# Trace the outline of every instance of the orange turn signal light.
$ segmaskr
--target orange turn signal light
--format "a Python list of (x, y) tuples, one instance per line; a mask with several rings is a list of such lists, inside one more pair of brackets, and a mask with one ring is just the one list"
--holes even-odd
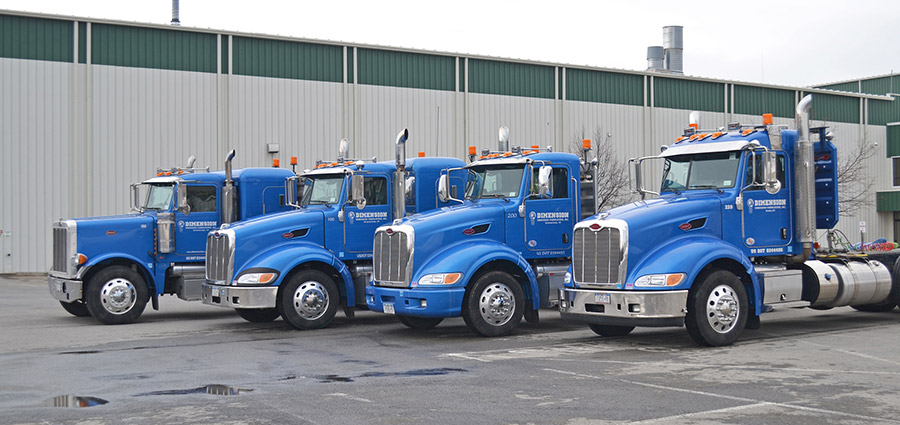
[(423, 158), (425, 157), (425, 152), (418, 152), (418, 157)]

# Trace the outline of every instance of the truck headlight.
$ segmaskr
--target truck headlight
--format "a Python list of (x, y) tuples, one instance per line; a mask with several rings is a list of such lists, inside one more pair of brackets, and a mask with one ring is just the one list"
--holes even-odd
[(462, 277), (462, 273), (440, 273), (438, 274), (429, 274), (422, 277), (418, 282), (419, 285), (448, 285), (456, 283)]
[(571, 273), (567, 272), (566, 272), (564, 276), (563, 284), (570, 284), (572, 281), (572, 277)]
[(278, 277), (278, 273), (273, 271), (274, 272), (263, 272), (245, 273), (239, 276), (235, 281), (236, 284), (247, 284), (254, 285), (267, 284), (273, 281)]
[(642, 276), (635, 281), (634, 286), (637, 287), (660, 287), (677, 286), (683, 281), (686, 275), (683, 273), (673, 273), (671, 274), (655, 274)]

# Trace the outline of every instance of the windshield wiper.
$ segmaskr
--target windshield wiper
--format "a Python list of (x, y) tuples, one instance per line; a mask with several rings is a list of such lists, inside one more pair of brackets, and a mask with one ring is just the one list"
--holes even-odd
[(691, 189), (713, 189), (717, 190), (718, 193), (723, 193), (722, 189), (714, 185), (692, 185), (688, 188)]

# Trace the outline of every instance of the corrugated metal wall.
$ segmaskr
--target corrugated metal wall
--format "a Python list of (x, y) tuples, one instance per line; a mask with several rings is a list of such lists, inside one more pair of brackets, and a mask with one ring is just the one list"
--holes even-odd
[[(316, 159), (331, 160), (336, 156), (338, 139), (350, 138), (352, 156), (392, 160), (394, 136), (403, 128), (410, 128), (409, 157), (422, 150), (429, 156), (465, 157), (468, 145), (496, 149), (498, 126), (509, 126), (512, 145), (552, 145), (556, 151), (571, 150), (582, 139), (601, 134), (601, 144), (615, 148), (618, 159), (651, 155), (683, 132), (690, 110), (700, 110), (702, 128), (724, 127), (729, 121), (758, 122), (760, 112), (774, 112), (777, 123), (792, 125), (795, 99), (803, 89), (688, 78), (650, 73), (585, 68), (449, 54), (341, 44), (159, 26), (0, 14), (0, 200), (0, 272), (43, 272), (49, 268), (50, 223), (57, 218), (120, 213), (128, 209), (128, 184), (152, 176), (156, 168), (181, 165), (190, 154), (198, 156), (198, 164), (218, 169), (227, 150), (237, 149), (236, 167), (269, 166), (274, 157), (286, 164), (291, 156), (298, 156), (301, 169), (311, 167)], [(837, 140), (877, 142), (884, 146), (869, 164), (871, 170), (886, 170), (885, 123), (900, 121), (900, 105), (887, 98), (861, 99), (862, 94), (816, 94), (814, 118), (833, 126)], [(857, 216), (842, 218), (840, 225), (847, 233), (865, 219), (872, 234), (891, 231), (891, 214), (871, 210)], [(875, 174), (878, 189), (892, 189), (889, 175)], [(883, 91), (884, 81), (862, 82), (863, 87)], [(268, 153), (267, 144), (279, 144), (279, 153)], [(648, 186), (660, 176), (649, 173)]]

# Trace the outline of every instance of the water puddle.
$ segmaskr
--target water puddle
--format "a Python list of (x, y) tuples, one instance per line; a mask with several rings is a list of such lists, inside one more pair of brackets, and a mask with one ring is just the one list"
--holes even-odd
[[(434, 368), (430, 369), (420, 369), (398, 372), (367, 372), (357, 376), (356, 378), (381, 377), (418, 376), (436, 376), (459, 372), (460, 373), (467, 372), (467, 369), (451, 368)], [(354, 382), (354, 377), (341, 376), (337, 375), (321, 375), (313, 377), (322, 383), (339, 382)]]
[(61, 352), (58, 354), (65, 355), (74, 354), (74, 355), (95, 354), (100, 353), (100, 351), (96, 350), (85, 350), (83, 351), (73, 351)]
[(65, 395), (60, 395), (44, 401), (44, 406), (51, 407), (73, 407), (78, 408), (85, 407), (89, 407), (106, 404), (109, 402), (101, 398), (85, 396)]
[(137, 396), (170, 395), (204, 394), (230, 396), (237, 395), (253, 391), (252, 389), (236, 387), (218, 384), (213, 384), (200, 387), (187, 389), (169, 390), (157, 391), (145, 393), (137, 394)]

